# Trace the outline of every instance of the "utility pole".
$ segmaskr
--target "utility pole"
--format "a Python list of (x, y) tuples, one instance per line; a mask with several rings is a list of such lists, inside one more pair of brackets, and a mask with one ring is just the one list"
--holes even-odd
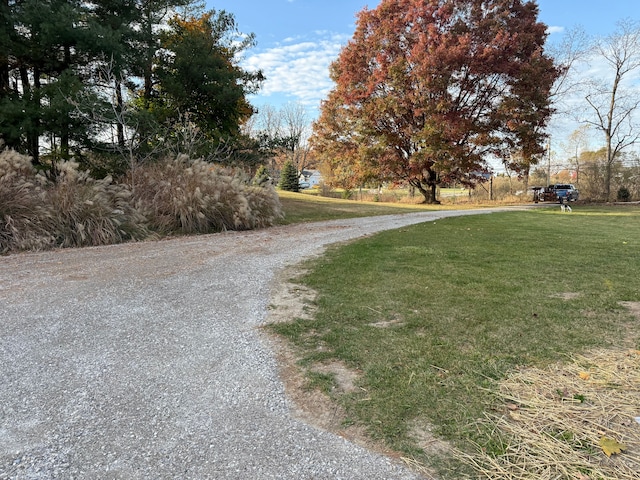
[(547, 172), (547, 186), (551, 185), (551, 152), (550, 143), (550, 139), (549, 137), (547, 144), (548, 167)]

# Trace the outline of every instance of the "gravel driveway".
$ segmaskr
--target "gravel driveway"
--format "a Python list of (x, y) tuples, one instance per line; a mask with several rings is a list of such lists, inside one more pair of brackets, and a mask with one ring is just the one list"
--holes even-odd
[(419, 477), (401, 465), (294, 418), (278, 374), (276, 359), (257, 327), (265, 322), (271, 282), (278, 271), (322, 250), (326, 245), (405, 225), (474, 212), (442, 211), (296, 225), (251, 232), (229, 233), (102, 247), (16, 255), (0, 258), (0, 479), (351, 479), (414, 479)]

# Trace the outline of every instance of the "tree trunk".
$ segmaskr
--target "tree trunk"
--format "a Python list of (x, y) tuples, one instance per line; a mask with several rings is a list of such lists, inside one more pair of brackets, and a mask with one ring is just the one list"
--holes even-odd
[(123, 152), (125, 147), (124, 124), (125, 119), (123, 118), (124, 112), (124, 105), (122, 93), (122, 84), (119, 78), (115, 78), (115, 88), (117, 107), (116, 105), (117, 114), (116, 118), (117, 138), (118, 146)]
[[(40, 164), (39, 155), (39, 145), (37, 129), (38, 120), (37, 115), (39, 115), (39, 109), (35, 109), (38, 113), (34, 114), (34, 116), (28, 119), (28, 126), (26, 129), (26, 147), (28, 155), (32, 157), (32, 162), (35, 166)], [(26, 67), (20, 67), (19, 70), (24, 101), (29, 103), (37, 101), (35, 98), (37, 93), (31, 86), (29, 78), (29, 73)]]
[(409, 184), (414, 187), (423, 195), (424, 199), (422, 203), (429, 204), (440, 204), (441, 202), (437, 200), (436, 196), (437, 188), (437, 174), (435, 171), (429, 170), (420, 178), (414, 178), (409, 180)]
[[(10, 92), (10, 80), (9, 57), (7, 51), (0, 55), (0, 98), (4, 97), (4, 95)], [(8, 18), (1, 28), (5, 31), (7, 35), (12, 35), (14, 27)], [(11, 12), (8, 0), (2, 0), (2, 10), (10, 14)], [(10, 46), (9, 50), (14, 47)]]
[(10, 90), (10, 85), (9, 70), (8, 59), (4, 58), (0, 62), (0, 98), (4, 97)]
[(148, 5), (144, 13), (145, 16), (143, 25), (145, 46), (144, 54), (143, 77), (143, 101), (144, 109), (149, 109), (153, 88), (153, 61), (155, 54), (154, 36), (152, 22), (152, 13), (150, 9), (150, 5)]
[[(70, 122), (68, 117), (64, 117), (60, 119), (63, 122), (61, 126), (60, 151), (60, 157), (65, 161), (70, 159)], [(64, 68), (65, 70), (69, 68), (71, 64), (71, 47), (68, 45), (64, 45)]]
[(611, 182), (612, 172), (612, 166), (614, 159), (613, 157), (614, 155), (611, 143), (612, 143), (612, 139), (609, 131), (605, 131), (606, 141), (606, 156), (607, 156), (605, 168), (604, 188), (605, 192), (605, 200), (606, 202), (610, 201)]

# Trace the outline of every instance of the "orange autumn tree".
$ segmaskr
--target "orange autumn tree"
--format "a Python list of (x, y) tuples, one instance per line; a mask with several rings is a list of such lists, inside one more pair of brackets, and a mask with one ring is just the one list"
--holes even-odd
[(426, 203), (437, 203), (436, 188), (440, 183), (456, 181), (472, 186), (489, 170), (488, 159), (501, 159), (513, 170), (526, 170), (543, 152), (544, 130), (551, 115), (550, 91), (561, 70), (545, 52), (546, 26), (538, 21), (538, 7), (534, 1), (508, 0), (382, 0), (377, 9), (360, 11), (354, 36), (330, 68), (335, 87), (323, 103), (319, 119), (315, 122), (312, 144), (319, 157), (336, 164), (343, 170), (350, 164), (355, 173), (375, 171), (378, 178), (406, 182), (421, 192)]

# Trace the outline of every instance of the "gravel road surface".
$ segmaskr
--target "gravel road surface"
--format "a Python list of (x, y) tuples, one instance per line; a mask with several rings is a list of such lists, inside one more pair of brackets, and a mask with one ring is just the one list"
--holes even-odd
[(277, 271), (322, 251), (326, 245), (405, 225), (473, 212), (441, 211), (295, 225), (250, 232), (238, 232), (102, 247), (0, 256), (0, 479), (418, 479), (417, 475), (396, 462), (293, 418), (273, 353), (258, 327), (266, 321), (270, 287)]

